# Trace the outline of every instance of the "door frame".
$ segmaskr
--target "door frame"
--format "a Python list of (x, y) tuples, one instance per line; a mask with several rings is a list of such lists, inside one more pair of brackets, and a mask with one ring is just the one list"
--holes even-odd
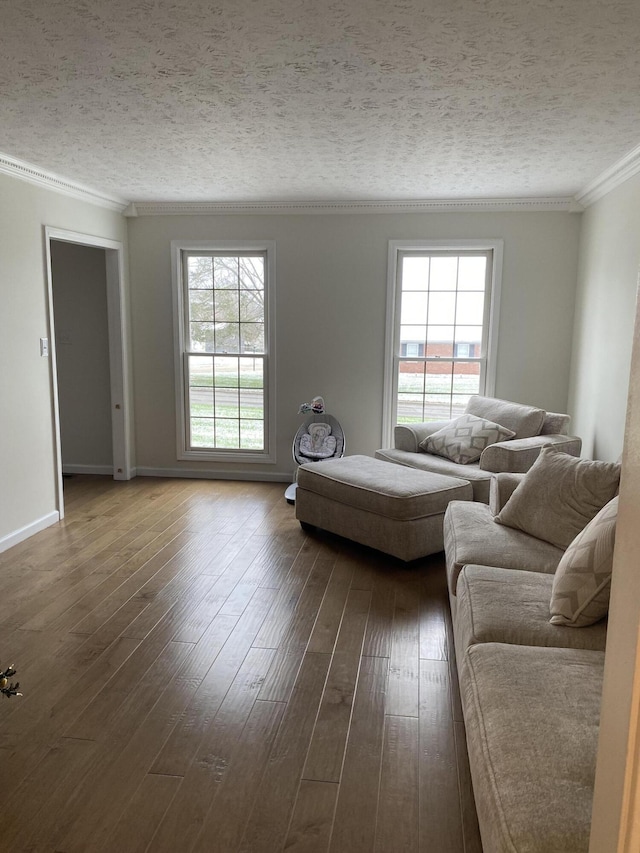
[(124, 246), (122, 242), (87, 234), (45, 226), (49, 348), (51, 363), (51, 375), (54, 417), (54, 431), (57, 501), (60, 518), (64, 518), (63, 481), (59, 399), (53, 294), (53, 280), (51, 254), (51, 241), (71, 243), (105, 250), (105, 259), (110, 380), (111, 414), (113, 458), (113, 478), (117, 480), (129, 480), (132, 476), (128, 377), (129, 357), (126, 332), (126, 318), (124, 294)]

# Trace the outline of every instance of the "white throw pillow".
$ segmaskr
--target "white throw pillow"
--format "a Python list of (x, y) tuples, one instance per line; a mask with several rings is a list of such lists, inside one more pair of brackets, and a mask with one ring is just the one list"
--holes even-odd
[(456, 419), (446, 426), (429, 436), (420, 443), (419, 447), (426, 452), (447, 458), (454, 462), (461, 464), (467, 464), (477, 461), (486, 447), (492, 444), (510, 439), (515, 435), (514, 431), (505, 428), (491, 421), (468, 414)]

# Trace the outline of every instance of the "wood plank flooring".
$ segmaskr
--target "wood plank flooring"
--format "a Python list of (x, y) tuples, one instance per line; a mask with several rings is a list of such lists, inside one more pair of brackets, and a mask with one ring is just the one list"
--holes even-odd
[(75, 476), (65, 480), (66, 520), (0, 555), (0, 665), (16, 664), (24, 697), (0, 700), (0, 850), (51, 853), (191, 853), (481, 853), (457, 690), (442, 555), (407, 565), (325, 533), (303, 533), (278, 484), (141, 478), (125, 483), (99, 477)]

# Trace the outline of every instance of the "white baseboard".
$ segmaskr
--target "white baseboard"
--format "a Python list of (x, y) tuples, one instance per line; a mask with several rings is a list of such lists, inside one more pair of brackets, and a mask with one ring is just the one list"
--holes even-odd
[(225, 480), (291, 483), (293, 476), (292, 472), (242, 472), (196, 469), (178, 469), (143, 467), (136, 467), (136, 476), (184, 478), (210, 479), (215, 480)]
[(0, 539), (0, 553), (16, 545), (59, 521), (59, 511), (54, 511), (37, 520), (1, 538)]
[(89, 474), (113, 476), (114, 471), (113, 466), (107, 465), (95, 465), (73, 464), (63, 464), (62, 468), (63, 474)]

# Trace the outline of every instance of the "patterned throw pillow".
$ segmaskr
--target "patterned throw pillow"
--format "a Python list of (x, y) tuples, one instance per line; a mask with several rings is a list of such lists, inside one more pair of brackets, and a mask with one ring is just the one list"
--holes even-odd
[(486, 447), (492, 444), (510, 439), (515, 435), (514, 431), (505, 428), (491, 421), (468, 414), (456, 419), (446, 426), (429, 436), (420, 443), (420, 448), (429, 453), (447, 458), (456, 463), (465, 464), (477, 461)]
[(561, 559), (553, 581), (550, 609), (552, 615), (551, 624), (581, 627), (593, 624), (606, 616), (608, 611), (618, 504), (618, 496), (607, 504), (572, 542)]

